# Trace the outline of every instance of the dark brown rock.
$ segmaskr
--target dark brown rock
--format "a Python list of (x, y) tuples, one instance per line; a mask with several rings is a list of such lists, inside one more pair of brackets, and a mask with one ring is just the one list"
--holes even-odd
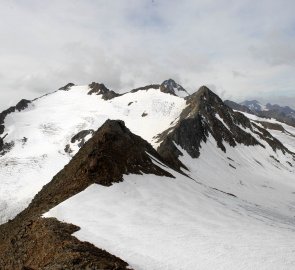
[(216, 140), (217, 146), (225, 152), (224, 141), (234, 148), (238, 144), (243, 144), (249, 146), (259, 145), (265, 147), (258, 140), (243, 129), (248, 129), (254, 133), (258, 134), (260, 138), (269, 144), (274, 150), (279, 149), (285, 152), (290, 152), (281, 143), (265, 130), (250, 122), (248, 118), (241, 113), (235, 112), (223, 103), (221, 99), (204, 85), (198, 91), (186, 98), (187, 102), (187, 106), (182, 112), (176, 125), (168, 129), (158, 136), (158, 142), (160, 142), (158, 149), (159, 154), (166, 160), (170, 166), (176, 166), (178, 170), (185, 167), (178, 159), (182, 154), (180, 150), (176, 148), (175, 143), (187, 152), (192, 158), (198, 158), (200, 154), (199, 150), (202, 142), (206, 142), (210, 134)]
[(73, 83), (69, 83), (64, 86), (60, 88), (59, 89), (59, 90), (68, 91), (69, 91), (71, 87), (75, 86), (75, 84)]
[(158, 166), (157, 162), (153, 162), (151, 156), (164, 163), (164, 161), (151, 145), (138, 136), (132, 134), (122, 121), (107, 120), (84, 145), (66, 166), (37, 194), (28, 207), (11, 221), (0, 226), (0, 269), (108, 269), (126, 269), (127, 263), (116, 257), (86, 242), (81, 242), (70, 234), (80, 229), (74, 225), (61, 223), (55, 219), (41, 218), (41, 215), (63, 201), (80, 192), (93, 183), (109, 186), (113, 183), (123, 181), (123, 174), (152, 174), (173, 177), (172, 175)]
[(109, 100), (119, 96), (121, 95), (117, 93), (112, 90), (109, 90), (104, 84), (100, 83), (92, 82), (89, 86), (90, 90), (91, 89), (88, 93), (88, 95), (96, 94), (97, 95), (102, 95), (102, 98), (105, 100)]

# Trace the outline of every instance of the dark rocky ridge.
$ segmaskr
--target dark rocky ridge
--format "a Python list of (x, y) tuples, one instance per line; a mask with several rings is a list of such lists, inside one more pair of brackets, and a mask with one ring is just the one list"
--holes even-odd
[(143, 90), (156, 89), (160, 89), (160, 84), (151, 84), (149, 85), (145, 85), (147, 86), (140, 87), (133, 89), (129, 92), (134, 93), (135, 93), (135, 92)]
[(264, 121), (255, 121), (260, 124), (265, 128), (268, 129), (276, 130), (280, 131), (285, 132), (285, 130), (282, 125), (275, 123), (268, 122)]
[(20, 112), (21, 111), (27, 108), (28, 106), (31, 102), (30, 100), (23, 99), (16, 104), (16, 105), (9, 108), (0, 113), (0, 135), (3, 134), (5, 129), (4, 124), (5, 119), (7, 115), (16, 111)]
[[(87, 242), (83, 242), (72, 236), (75, 231), (80, 230), (77, 226), (60, 222), (53, 218), (37, 218), (19, 224), (17, 227), (15, 224), (13, 229), (6, 232), (6, 239), (1, 241), (0, 246), (0, 270), (37, 270), (41, 269), (46, 270), (62, 270), (66, 269), (73, 270), (89, 269), (104, 270), (123, 270), (127, 269), (128, 264), (124, 261), (103, 250), (102, 250)], [(10, 222), (11, 228), (14, 223)], [(1, 234), (4, 230), (0, 228)]]
[(137, 88), (134, 89), (129, 92), (133, 93), (139, 91), (146, 91), (150, 89), (159, 89), (161, 92), (177, 96), (174, 89), (176, 88), (178, 91), (182, 91), (183, 92), (187, 95), (189, 95), (189, 94), (181, 85), (177, 84), (174, 80), (170, 79), (166, 80), (160, 84), (152, 84)]
[(227, 142), (230, 146), (234, 147), (238, 144), (243, 144), (249, 146), (259, 145), (265, 147), (258, 140), (249, 133), (243, 130), (247, 128), (259, 136), (262, 140), (266, 142), (275, 150), (280, 149), (284, 152), (291, 152), (286, 148), (266, 130), (256, 125), (253, 126), (248, 118), (241, 113), (235, 112), (223, 103), (221, 99), (209, 89), (203, 85), (197, 92), (187, 97), (187, 106), (181, 114), (179, 119), (176, 125), (163, 132), (158, 137), (160, 144), (158, 148), (159, 153), (168, 163), (171, 166), (177, 167), (177, 169), (186, 168), (177, 158), (183, 154), (178, 150), (174, 143), (175, 143), (188, 152), (191, 157), (198, 158), (200, 154), (200, 147), (202, 142), (206, 142), (210, 133), (214, 138), (219, 148), (226, 153), (226, 149), (223, 142)]
[(109, 90), (104, 84), (100, 83), (92, 82), (89, 86), (90, 90), (91, 89), (88, 93), (88, 95), (96, 94), (97, 95), (102, 95), (102, 98), (105, 100), (109, 100), (118, 96), (120, 96), (121, 95), (117, 93), (112, 90)]
[(164, 162), (160, 155), (153, 149), (151, 145), (138, 136), (131, 133), (122, 121), (107, 120), (84, 145), (67, 165), (35, 196), (30, 205), (13, 220), (0, 226), (0, 269), (38, 269), (126, 269), (127, 264), (123, 261), (102, 250), (95, 247), (88, 243), (79, 241), (71, 235), (78, 227), (60, 222), (54, 219), (40, 218), (40, 216), (58, 204), (83, 190), (93, 183), (109, 186), (113, 183), (123, 181), (123, 174), (151, 174), (172, 177), (174, 176), (153, 163), (149, 154), (153, 156), (160, 161)]
[(7, 134), (3, 136), (1, 136), (4, 133), (5, 129), (5, 124), (4, 126), (5, 119), (9, 114), (14, 112), (17, 111), (19, 112), (27, 108), (28, 106), (31, 102), (30, 100), (23, 99), (16, 104), (16, 105), (9, 108), (0, 113), (0, 151), (0, 155), (4, 154), (11, 149), (12, 146), (13, 148), (14, 142), (4, 142), (4, 140)]
[(244, 112), (251, 114), (253, 114), (253, 113), (247, 106), (239, 104), (235, 102), (229, 100), (225, 100), (224, 103), (226, 105), (234, 110), (236, 110)]
[(71, 87), (75, 86), (75, 84), (73, 83), (69, 83), (64, 86), (58, 89), (58, 90), (69, 91)]

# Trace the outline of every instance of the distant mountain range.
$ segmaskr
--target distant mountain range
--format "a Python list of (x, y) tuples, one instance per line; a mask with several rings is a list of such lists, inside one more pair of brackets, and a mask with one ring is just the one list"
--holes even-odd
[(260, 117), (267, 118), (272, 118), (284, 123), (294, 126), (295, 126), (295, 110), (291, 108), (288, 106), (281, 106), (277, 104), (272, 104), (268, 103), (264, 105), (259, 102), (260, 101), (254, 100), (247, 100), (243, 102), (239, 103), (234, 102), (229, 100), (225, 100), (224, 103), (233, 109), (256, 115)]

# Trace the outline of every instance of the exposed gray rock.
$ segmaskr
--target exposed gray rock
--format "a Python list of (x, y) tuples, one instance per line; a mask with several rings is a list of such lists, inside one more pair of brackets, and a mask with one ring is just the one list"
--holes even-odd
[(64, 86), (60, 88), (59, 89), (59, 90), (68, 91), (69, 91), (71, 87), (75, 86), (75, 84), (73, 83), (69, 83)]
[(9, 108), (0, 113), (0, 135), (3, 134), (5, 129), (4, 122), (7, 115), (12, 113), (16, 111), (20, 111), (19, 112), (27, 108), (28, 106), (31, 102), (30, 100), (22, 99), (16, 105)]
[(97, 95), (102, 95), (102, 98), (105, 100), (109, 100), (114, 98), (118, 96), (120, 96), (121, 95), (113, 91), (108, 89), (104, 84), (100, 83), (92, 82), (89, 86), (90, 90), (91, 89), (88, 93), (88, 95), (96, 94)]
[(170, 166), (175, 166), (179, 169), (186, 167), (177, 159), (182, 155), (180, 150), (175, 146), (178, 145), (188, 153), (192, 158), (198, 158), (200, 154), (200, 147), (202, 142), (206, 142), (210, 134), (216, 140), (217, 146), (226, 152), (224, 142), (228, 143), (230, 146), (234, 147), (238, 144), (243, 144), (249, 146), (259, 145), (265, 147), (250, 133), (245, 131), (245, 129), (257, 134), (260, 138), (266, 142), (275, 150), (280, 149), (284, 152), (291, 152), (268, 132), (264, 129), (250, 122), (250, 120), (241, 113), (235, 112), (223, 103), (221, 99), (209, 89), (203, 85), (197, 92), (187, 97), (187, 106), (182, 112), (176, 125), (168, 129), (158, 136), (158, 141), (160, 144), (158, 151), (164, 159), (168, 161)]
[(170, 79), (166, 80), (160, 85), (160, 91), (166, 93), (168, 93), (172, 95), (177, 95), (177, 93), (175, 93), (175, 89), (176, 89), (181, 92), (183, 92), (184, 96), (188, 96), (189, 94), (181, 85), (177, 84), (174, 80)]
[(251, 111), (248, 107), (237, 103), (229, 100), (225, 100), (224, 103), (226, 105), (234, 110), (239, 110), (237, 111), (245, 112), (250, 114), (254, 114), (253, 111)]

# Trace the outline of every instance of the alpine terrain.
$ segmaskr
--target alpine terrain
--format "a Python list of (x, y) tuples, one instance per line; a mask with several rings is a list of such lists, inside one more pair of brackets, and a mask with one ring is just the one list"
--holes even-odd
[[(173, 80), (169, 79), (159, 84), (153, 84), (133, 89), (125, 93), (110, 90), (104, 84), (93, 82), (89, 85), (79, 86), (70, 83), (51, 93), (33, 100), (21, 100), (17, 105), (2, 112), (0, 118), (0, 269), (109, 269), (168, 270), (215, 269), (295, 269), (295, 217), (295, 128), (291, 120), (281, 119), (281, 111), (274, 105), (269, 105), (267, 110), (278, 114), (263, 115), (264, 108), (258, 109), (259, 104), (240, 104), (230, 101), (226, 102), (204, 85), (191, 94)], [(295, 119), (288, 114), (287, 119)]]

